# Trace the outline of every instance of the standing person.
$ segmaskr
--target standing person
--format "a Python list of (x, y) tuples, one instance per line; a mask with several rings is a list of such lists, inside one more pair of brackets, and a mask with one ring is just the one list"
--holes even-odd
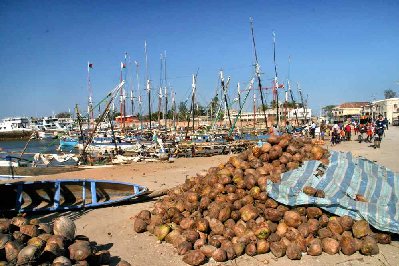
[(366, 129), (367, 131), (367, 136), (366, 141), (371, 142), (374, 130), (374, 128), (371, 122), (370, 121), (367, 125)]
[(351, 139), (351, 126), (349, 122), (345, 127), (345, 136), (347, 141), (350, 141)]
[(355, 120), (354, 125), (354, 131), (355, 137), (357, 134), (358, 132), (359, 134), (359, 122), (358, 124)]
[(384, 127), (386, 126), (385, 121), (383, 118), (384, 117), (380, 114), (378, 117), (378, 118), (375, 123), (375, 132), (378, 136), (381, 142), (382, 138), (382, 137), (384, 133)]
[(310, 131), (312, 138), (315, 138), (316, 124), (313, 120), (310, 128)]
[(388, 130), (388, 126), (389, 122), (387, 118), (385, 117), (384, 121), (386, 129), (387, 130)]
[(326, 131), (327, 127), (325, 122), (323, 119), (322, 122), (320, 126), (320, 136), (323, 141), (324, 139), (324, 138)]

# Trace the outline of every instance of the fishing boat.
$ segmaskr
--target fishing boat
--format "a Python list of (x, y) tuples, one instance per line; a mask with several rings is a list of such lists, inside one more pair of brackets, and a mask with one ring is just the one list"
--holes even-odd
[(26, 138), (30, 137), (32, 134), (32, 128), (30, 127), (30, 123), (28, 118), (22, 117), (14, 117), (12, 118), (7, 118), (3, 119), (0, 123), (0, 139)]
[(47, 212), (99, 207), (118, 203), (136, 198), (148, 192), (146, 187), (131, 183), (100, 180), (73, 179), (69, 180), (62, 180), (30, 181), (21, 181), (10, 183), (0, 185), (0, 194), (2, 199), (0, 202), (0, 214), (4, 212), (34, 212), (45, 211)]
[(78, 139), (69, 137), (62, 137), (60, 140), (60, 144), (59, 146), (61, 150), (70, 149), (72, 149), (78, 146), (79, 142)]

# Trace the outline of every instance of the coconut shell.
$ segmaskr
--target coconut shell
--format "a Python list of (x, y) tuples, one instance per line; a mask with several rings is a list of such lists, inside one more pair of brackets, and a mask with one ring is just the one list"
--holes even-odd
[(286, 250), (287, 248), (283, 241), (282, 240), (278, 242), (272, 242), (270, 245), (270, 250), (274, 256), (278, 258), (282, 257), (286, 254)]
[(64, 216), (62, 216), (55, 219), (53, 227), (54, 235), (59, 235), (69, 240), (73, 240), (75, 236), (76, 230), (76, 226), (74, 222), (69, 218)]
[(212, 258), (217, 262), (223, 262), (227, 260), (227, 256), (226, 251), (220, 248), (216, 249), (212, 254)]
[(339, 221), (343, 229), (343, 230), (347, 231), (352, 229), (353, 223), (353, 219), (349, 216), (345, 215), (339, 218), (341, 219)]
[(369, 236), (366, 236), (363, 240), (362, 246), (360, 250), (360, 253), (364, 255), (375, 255), (379, 253), (379, 248), (375, 239)]
[(301, 250), (297, 244), (295, 243), (290, 243), (287, 248), (286, 253), (287, 257), (292, 260), (300, 260), (302, 256), (302, 254)]
[(276, 222), (280, 221), (283, 215), (279, 210), (271, 208), (265, 208), (264, 211), (264, 217), (269, 220), (273, 222)]
[(257, 209), (252, 205), (250, 204), (248, 204), (246, 205), (240, 209), (241, 219), (244, 221), (248, 221), (252, 219), (256, 219), (257, 218), (259, 214)]
[(206, 240), (204, 239), (199, 239), (197, 240), (196, 240), (193, 246), (194, 249), (199, 249), (205, 245), (206, 245)]
[(346, 255), (350, 255), (354, 254), (357, 250), (356, 249), (356, 245), (355, 240), (353, 237), (347, 236), (343, 236), (341, 239), (340, 244), (342, 253)]
[(148, 225), (144, 220), (140, 218), (136, 218), (134, 224), (134, 228), (135, 232), (140, 233), (142, 233), (146, 231), (147, 229), (147, 225)]
[(333, 235), (333, 234), (330, 229), (329, 229), (325, 227), (324, 227), (320, 229), (319, 228), (317, 235), (318, 233), (318, 235), (320, 239), (332, 237)]
[(256, 253), (259, 254), (264, 254), (270, 251), (270, 246), (269, 242), (264, 239), (260, 239), (257, 241), (256, 248), (257, 248)]
[(19, 252), (17, 259), (17, 264), (20, 265), (29, 264), (35, 261), (36, 261), (40, 251), (39, 250), (36, 246), (31, 246), (29, 245), (25, 247)]
[(212, 257), (213, 252), (217, 249), (217, 248), (211, 245), (205, 245), (201, 247), (200, 250), (205, 256), (209, 258)]
[(58, 256), (60, 257), (55, 258), (53, 262), (53, 266), (54, 264), (58, 265), (67, 266), (72, 266), (72, 264), (70, 260), (68, 258), (63, 256)]
[(319, 224), (320, 228), (323, 227), (327, 226), (327, 225), (329, 221), (329, 219), (327, 215), (326, 214), (322, 214), (324, 215), (320, 216), (319, 220)]
[(342, 234), (344, 230), (342, 226), (341, 225), (338, 220), (330, 220), (327, 225), (327, 228), (334, 234), (338, 234), (338, 235)]
[(17, 257), (22, 248), (22, 246), (19, 242), (15, 241), (9, 241), (4, 245), (5, 255), (6, 260), (10, 263), (14, 263), (17, 261)]
[(328, 254), (333, 255), (339, 252), (340, 248), (340, 245), (338, 241), (332, 238), (327, 237), (327, 238), (322, 239), (322, 245), (323, 251), (327, 253)]
[(169, 225), (164, 224), (162, 225), (156, 226), (154, 230), (154, 235), (159, 239), (157, 240), (163, 241), (165, 238), (169, 233), (171, 229)]
[(206, 257), (200, 250), (193, 250), (191, 251), (190, 251), (186, 254), (184, 256), (182, 260), (186, 263), (194, 266), (201, 265), (205, 263)]
[(196, 231), (192, 229), (188, 229), (188, 230), (183, 231), (182, 235), (186, 238), (187, 241), (193, 243), (198, 239), (199, 239), (199, 233)]
[(180, 227), (184, 230), (189, 229), (194, 227), (195, 223), (194, 219), (187, 217), (189, 218), (183, 218), (180, 223)]
[(249, 243), (246, 247), (245, 249), (245, 253), (249, 256), (255, 256), (256, 254), (257, 249), (255, 244), (253, 243)]
[(316, 207), (308, 207), (307, 209), (306, 207), (306, 212), (307, 218), (311, 219), (315, 219), (319, 218), (322, 214), (322, 210), (320, 208)]
[(377, 239), (378, 243), (383, 244), (390, 244), (392, 240), (391, 237), (391, 235), (386, 233), (377, 233), (376, 237), (376, 241)]
[(288, 226), (296, 228), (302, 223), (302, 221), (301, 217), (299, 213), (295, 211), (286, 211), (284, 214), (284, 221)]
[(88, 241), (78, 241), (69, 246), (68, 248), (70, 256), (70, 259), (76, 261), (83, 261), (87, 259), (91, 254), (92, 256), (92, 250), (90, 245)]
[(315, 240), (311, 241), (307, 249), (307, 254), (313, 256), (318, 256), (322, 254), (323, 248), (322, 250), (322, 245), (320, 239), (313, 239)]
[(183, 255), (187, 253), (188, 252), (193, 249), (193, 244), (189, 242), (185, 241), (183, 242), (181, 242), (177, 247), (177, 252), (179, 255)]
[(363, 220), (358, 220), (360, 221), (355, 221), (353, 225), (352, 230), (354, 237), (358, 238), (362, 238), (362, 237), (366, 236), (371, 233), (371, 230), (367, 221)]
[(151, 217), (151, 212), (147, 210), (142, 210), (142, 212), (141, 210), (137, 216), (137, 218), (141, 219), (147, 223), (150, 223)]

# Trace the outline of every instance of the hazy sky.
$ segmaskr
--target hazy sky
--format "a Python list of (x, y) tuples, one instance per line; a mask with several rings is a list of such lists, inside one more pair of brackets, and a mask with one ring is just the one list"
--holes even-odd
[[(191, 75), (199, 69), (198, 76), (199, 101), (204, 104), (214, 95), (220, 69), (224, 70), (226, 76), (231, 76), (230, 95), (234, 97), (237, 82), (247, 83), (253, 74), (253, 53), (249, 23), (249, 16), (254, 17), (255, 35), (264, 86), (270, 86), (273, 75), (272, 31), (277, 33), (277, 61), (280, 80), (285, 81), (288, 75), (288, 56), (292, 58), (290, 78), (293, 85), (299, 82), (305, 93), (309, 95), (309, 105), (315, 109), (328, 104), (338, 104), (348, 101), (365, 101), (383, 97), (383, 90), (389, 88), (399, 91), (399, 1), (253, 1), (15, 1), (2, 1), (0, 7), (0, 117), (16, 115), (49, 115), (73, 108), (77, 102), (83, 110), (87, 102), (87, 60), (95, 64), (91, 77), (95, 102), (99, 100), (119, 82), (120, 62), (127, 51), (133, 63), (136, 59), (140, 64), (141, 87), (144, 88), (144, 40), (148, 40), (149, 72), (154, 88), (159, 85), (160, 53), (167, 50), (167, 74), (170, 84), (177, 92), (177, 100), (186, 100), (191, 88)], [(128, 68), (128, 80), (135, 74), (134, 69)], [(269, 93), (266, 100), (270, 101), (272, 97)]]

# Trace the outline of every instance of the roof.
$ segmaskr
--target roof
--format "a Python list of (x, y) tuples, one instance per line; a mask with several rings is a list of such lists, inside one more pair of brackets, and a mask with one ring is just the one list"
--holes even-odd
[(366, 105), (368, 105), (371, 103), (367, 102), (346, 102), (348, 103), (344, 103), (336, 107), (337, 108), (361, 108)]

